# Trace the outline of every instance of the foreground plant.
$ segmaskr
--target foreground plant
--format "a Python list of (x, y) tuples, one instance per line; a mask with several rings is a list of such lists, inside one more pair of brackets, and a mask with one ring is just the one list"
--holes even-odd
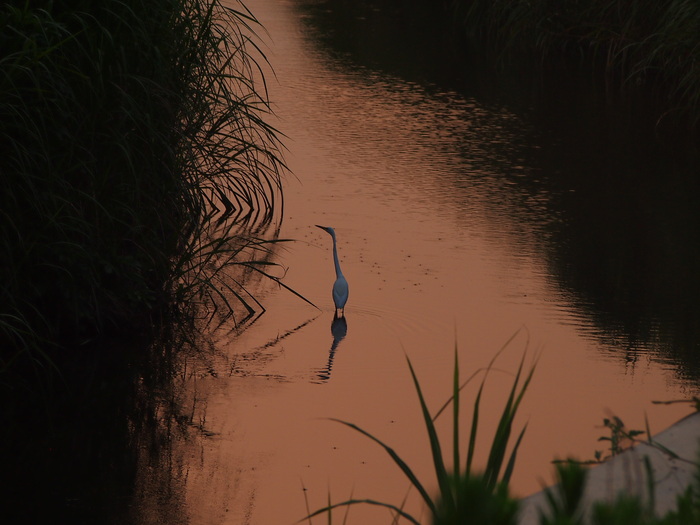
[[(695, 469), (693, 478), (685, 491), (676, 496), (677, 509), (659, 517), (655, 515), (656, 503), (655, 477), (650, 458), (645, 455), (642, 460), (646, 478), (646, 498), (622, 493), (612, 501), (601, 501), (585, 504), (584, 497), (588, 473), (587, 467), (603, 463), (623, 453), (630, 448), (642, 443), (657, 450), (673, 460), (683, 460), (678, 454), (653, 438), (648, 421), (646, 421), (646, 431), (628, 430), (622, 420), (615, 415), (603, 420), (604, 427), (610, 430), (610, 436), (603, 436), (598, 440), (610, 442), (609, 454), (605, 456), (599, 451), (595, 451), (595, 460), (581, 461), (571, 459), (555, 462), (557, 484), (553, 487), (547, 488), (544, 492), (548, 507), (540, 518), (540, 525), (666, 525), (700, 524), (700, 448), (694, 464)], [(699, 411), (698, 399), (695, 397), (688, 400), (653, 402), (657, 404), (691, 403)], [(638, 439), (645, 434), (647, 439)]]
[(619, 495), (613, 502), (594, 502), (587, 511), (583, 499), (587, 476), (587, 470), (580, 462), (574, 461), (560, 462), (556, 464), (557, 486), (544, 490), (548, 506), (547, 511), (540, 516), (539, 525), (688, 525), (700, 523), (700, 456), (699, 456), (693, 481), (676, 499), (677, 509), (669, 512), (663, 516), (654, 516), (654, 483), (650, 464), (645, 464), (648, 481), (648, 497), (646, 503), (639, 497), (626, 494)]
[[(432, 416), (429, 412), (421, 387), (411, 362), (407, 359), (428, 434), (439, 493), (432, 497), (407, 463), (386, 443), (353, 423), (332, 419), (364, 435), (382, 447), (406, 476), (427, 507), (432, 525), (516, 525), (520, 501), (510, 496), (508, 486), (525, 429), (519, 432), (508, 455), (515, 416), (534, 372), (534, 366), (525, 373), (523, 355), (494, 435), (485, 470), (477, 471), (473, 465), (482, 393), (488, 376), (497, 358), (513, 339), (514, 334), (487, 366), (475, 400), (465, 459), (463, 464), (459, 427), (461, 390), (481, 371), (474, 372), (464, 383), (460, 382), (457, 349), (455, 353), (451, 398)], [(684, 492), (677, 496), (677, 509), (659, 517), (654, 515), (653, 474), (650, 463), (646, 464), (649, 497), (646, 502), (636, 496), (622, 495), (612, 502), (595, 502), (589, 505), (584, 500), (588, 464), (601, 462), (555, 461), (557, 484), (544, 491), (547, 508), (539, 517), (539, 525), (686, 525), (700, 523), (700, 454), (694, 479)], [(393, 515), (392, 524), (402, 519), (416, 525), (421, 521), (403, 509), (406, 503), (393, 504), (372, 499), (351, 499), (333, 504), (329, 495), (327, 505), (303, 518), (311, 524), (314, 517), (325, 514), (331, 524), (333, 509), (361, 504), (389, 509)], [(452, 403), (452, 467), (448, 470), (435, 426), (435, 421)], [(611, 443), (611, 456), (624, 452), (620, 441), (642, 442), (636, 438), (643, 432), (626, 430), (619, 417), (604, 420), (612, 435), (603, 439)], [(648, 439), (643, 441), (676, 459), (677, 454), (652, 439), (647, 423)], [(346, 511), (342, 523), (347, 523), (348, 515)]]
[[(373, 435), (354, 424), (341, 420), (333, 419), (359, 432), (378, 444), (386, 451), (420, 495), (430, 514), (433, 525), (467, 524), (501, 525), (516, 524), (518, 502), (508, 494), (508, 485), (514, 468), (518, 450), (523, 438), (526, 426), (520, 431), (508, 455), (515, 416), (534, 372), (534, 366), (524, 374), (524, 354), (520, 363), (494, 435), (484, 471), (477, 472), (473, 464), (479, 424), (481, 398), (486, 381), (496, 359), (518, 333), (516, 332), (494, 357), (486, 369), (474, 404), (469, 438), (467, 442), (466, 459), (462, 464), (462, 445), (459, 431), (461, 390), (477, 375), (477, 371), (461, 384), (457, 348), (455, 350), (452, 394), (449, 400), (432, 416), (428, 408), (420, 384), (409, 358), (407, 362), (416, 390), (426, 430), (428, 434), (434, 469), (439, 487), (439, 495), (433, 498), (406, 462), (388, 445)], [(449, 470), (443, 456), (441, 443), (434, 422), (452, 402), (452, 464)], [(420, 522), (400, 506), (369, 499), (351, 499), (340, 503), (329, 505), (309, 515), (306, 520), (338, 507), (359, 504), (368, 504), (388, 508), (396, 515), (416, 525)]]

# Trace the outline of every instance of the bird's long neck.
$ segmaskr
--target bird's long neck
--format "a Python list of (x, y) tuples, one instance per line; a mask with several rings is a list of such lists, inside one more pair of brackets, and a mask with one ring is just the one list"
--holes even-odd
[(337, 246), (336, 239), (335, 235), (332, 234), (333, 244), (333, 255), (335, 267), (336, 275), (336, 277), (340, 277), (343, 276), (340, 266), (337, 250)]

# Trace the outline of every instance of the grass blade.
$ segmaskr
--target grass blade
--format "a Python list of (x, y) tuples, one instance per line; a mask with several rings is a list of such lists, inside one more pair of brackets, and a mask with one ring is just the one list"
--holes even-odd
[(429, 438), (434, 467), (444, 504), (450, 508), (454, 506), (454, 499), (452, 493), (451, 484), (445, 467), (439, 440), (433, 421), (428, 409), (418, 380), (410, 360), (406, 357), (408, 364), (419, 399), (424, 420)]
[(475, 448), (479, 417), (480, 402), (484, 386), (485, 378), (480, 387), (476, 398), (474, 404), (471, 426), (468, 447), (467, 458), (465, 468), (465, 475), (468, 476), (472, 474), (472, 464), (474, 456)]
[[(496, 431), (487, 463), (485, 474), (486, 479), (493, 488), (496, 485), (505, 455), (514, 419), (523, 396), (528, 387), (534, 372), (535, 367), (533, 366), (518, 392), (518, 385), (524, 364), (525, 355), (523, 355), (510, 392), (509, 397), (503, 412)], [(515, 457), (510, 457), (513, 461)]]
[(460, 466), (461, 462), (460, 457), (459, 428), (460, 393), (459, 369), (458, 354), (458, 348), (455, 342), (453, 384), (453, 445), (453, 473), (456, 478), (460, 478)]
[(351, 499), (346, 501), (330, 505), (314, 512), (298, 521), (297, 523), (314, 517), (324, 513), (329, 512), (333, 509), (344, 506), (348, 506), (358, 504), (367, 504), (386, 508), (391, 510), (415, 525), (422, 525), (413, 516), (407, 513), (400, 508), (394, 505), (370, 499)]
[(340, 423), (349, 427), (364, 435), (381, 446), (389, 455), (409, 480), (414, 487), (416, 488), (427, 505), (434, 514), (435, 510), (435, 504), (423, 486), (410, 468), (393, 449), (377, 438), (368, 432), (354, 424), (339, 419), (331, 418), (331, 420)]

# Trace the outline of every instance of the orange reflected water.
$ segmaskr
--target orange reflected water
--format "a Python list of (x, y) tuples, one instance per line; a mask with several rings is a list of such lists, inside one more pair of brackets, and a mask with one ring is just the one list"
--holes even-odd
[[(267, 53), (277, 75), (269, 84), (280, 130), (287, 135), (287, 162), (298, 180), (288, 180), (281, 237), (297, 240), (279, 249), (276, 260), (287, 270), (283, 281), (319, 306), (320, 311), (270, 283), (256, 293), (268, 311), (240, 336), (222, 331), (213, 334), (216, 352), (205, 369), (197, 360), (187, 382), (194, 418), (206, 432), (174, 444), (184, 511), (190, 524), (292, 524), (306, 514), (305, 495), (311, 510), (352, 497), (376, 499), (400, 505), (410, 485), (379, 446), (328, 417), (356, 423), (394, 447), (432, 491), (435, 487), (426, 436), (404, 355), (411, 357), (430, 406), (436, 409), (449, 397), (455, 341), (464, 378), (486, 364), (512, 335), (518, 333), (499, 359), (486, 389), (482, 414), (481, 462), (517, 365), (525, 351), (528, 364), (537, 358), (537, 369), (517, 421), (528, 426), (511, 487), (517, 495), (527, 495), (551, 480), (551, 459), (572, 456), (588, 460), (602, 445), (602, 418), (617, 413), (631, 428), (643, 429), (645, 415), (656, 432), (688, 413), (688, 407), (656, 407), (651, 400), (686, 397), (689, 393), (675, 378), (673, 371), (649, 357), (630, 364), (605, 346), (592, 324), (549, 273), (545, 241), (547, 217), (539, 215), (542, 205), (498, 175), (504, 170), (528, 170), (515, 162), (519, 128), (527, 126), (505, 110), (480, 106), (453, 93), (428, 93), (421, 87), (365, 70), (348, 71), (317, 51), (301, 32), (298, 17), (289, 2), (259, 0), (248, 3), (269, 33)], [(342, 267), (351, 287), (346, 313), (347, 334), (331, 355), (333, 306), (330, 291), (334, 278), (330, 237), (314, 224), (335, 227)], [(348, 523), (390, 523), (386, 510), (354, 506)], [(464, 390), (464, 422), (468, 422), (477, 384)], [(414, 491), (404, 507), (419, 516), (422, 510)], [(444, 439), (449, 439), (447, 418), (442, 425)]]

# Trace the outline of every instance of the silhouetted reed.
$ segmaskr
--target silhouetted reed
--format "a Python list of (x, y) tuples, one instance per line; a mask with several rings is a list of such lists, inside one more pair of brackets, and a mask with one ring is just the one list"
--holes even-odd
[(3, 348), (0, 371), (27, 357), (44, 364), (52, 363), (52, 347), (60, 341), (86, 339), (109, 330), (128, 331), (148, 326), (156, 313), (214, 289), (211, 280), (222, 266), (235, 262), (242, 249), (264, 250), (256, 234), (270, 225), (281, 206), (281, 173), (284, 169), (276, 131), (263, 120), (270, 110), (263, 75), (266, 59), (254, 41), (257, 21), (241, 3), (235, 9), (222, 6), (219, 0), (126, 0), (5, 3), (0, 9), (0, 168), (3, 186), (0, 196), (0, 340)]

